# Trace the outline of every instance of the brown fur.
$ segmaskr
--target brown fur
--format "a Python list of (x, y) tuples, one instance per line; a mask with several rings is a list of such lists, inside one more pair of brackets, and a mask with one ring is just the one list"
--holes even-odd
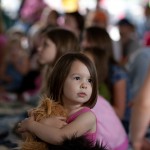
[[(61, 116), (65, 117), (67, 116), (67, 112), (66, 111), (63, 107), (63, 106), (58, 103), (53, 101), (48, 98), (43, 98), (41, 101), (41, 102), (37, 108), (34, 108), (32, 113), (34, 114), (35, 121), (39, 122), (41, 120), (49, 117), (56, 116)], [(28, 134), (24, 137), (26, 137), (24, 141), (21, 146), (21, 150), (48, 150), (48, 144), (45, 142), (41, 140), (34, 135), (30, 133), (26, 133)]]

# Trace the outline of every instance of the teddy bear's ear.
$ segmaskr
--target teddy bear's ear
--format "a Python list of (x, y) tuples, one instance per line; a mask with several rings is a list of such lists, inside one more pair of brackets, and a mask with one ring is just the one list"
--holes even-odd
[(49, 104), (50, 99), (48, 98), (43, 98), (40, 100), (39, 107), (45, 107), (43, 108), (47, 107), (48, 102)]
[(51, 109), (53, 101), (51, 99), (46, 97), (47, 98), (43, 98), (41, 101), (40, 108), (44, 109), (44, 111), (45, 111), (47, 115), (51, 114)]
[(48, 115), (50, 115), (52, 111), (52, 109), (53, 101), (49, 99), (47, 99), (46, 104), (46, 110)]

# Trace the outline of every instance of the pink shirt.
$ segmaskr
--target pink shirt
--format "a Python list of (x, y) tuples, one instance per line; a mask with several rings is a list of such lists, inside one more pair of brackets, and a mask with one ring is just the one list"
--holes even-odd
[[(80, 110), (69, 116), (68, 120), (67, 118), (67, 123), (69, 123), (76, 119), (77, 117), (83, 113), (91, 111), (91, 109), (87, 107), (84, 107), (84, 108)], [(90, 133), (92, 132), (87, 132), (85, 135), (86, 138), (94, 143), (96, 142), (96, 132)]]
[(97, 139), (101, 142), (99, 143), (103, 142), (103, 144), (105, 144), (112, 150), (127, 150), (128, 146), (128, 140), (127, 135), (122, 125), (120, 120), (115, 113), (112, 107), (103, 97), (99, 96), (98, 97), (97, 102), (93, 109), (91, 110), (95, 113), (97, 120), (97, 132), (96, 139)]

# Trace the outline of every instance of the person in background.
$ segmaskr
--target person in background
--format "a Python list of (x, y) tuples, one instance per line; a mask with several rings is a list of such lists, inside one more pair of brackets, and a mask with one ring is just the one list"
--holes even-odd
[(84, 20), (85, 22), (84, 16), (80, 14), (80, 13), (76, 11), (77, 12), (69, 12), (64, 15), (64, 23), (63, 27), (70, 30), (76, 35), (79, 40), (81, 39), (81, 37), (84, 27), (84, 23), (85, 25)]
[(145, 79), (148, 72), (148, 70), (150, 62), (150, 46), (146, 46), (141, 48), (137, 51), (132, 54), (132, 55), (129, 59), (128, 64), (127, 62), (126, 69), (127, 69), (131, 85), (130, 87), (131, 91), (131, 98), (134, 98), (138, 93)]
[(140, 40), (139, 39), (137, 35), (137, 31), (135, 26), (129, 19), (125, 18), (121, 19), (117, 22), (118, 30), (119, 28), (120, 38), (119, 43), (120, 47), (121, 55), (120, 61), (119, 61), (121, 65), (125, 66), (128, 61), (129, 58), (132, 53), (138, 50), (141, 46)]
[(142, 35), (142, 39), (150, 30), (150, 2), (148, 1), (145, 5), (143, 9), (144, 9), (143, 13), (144, 17), (144, 20), (142, 28), (143, 30)]
[(1, 85), (0, 85), (3, 90), (3, 91), (8, 92), (13, 92), (13, 93), (17, 91), (19, 88), (22, 81), (22, 76), (20, 72), (18, 70), (16, 66), (17, 66), (19, 62), (20, 64), (21, 59), (20, 58), (22, 54), (23, 50), (22, 46), (21, 48), (20, 40), (18, 40), (14, 35), (14, 39), (9, 39), (8, 45), (7, 46), (8, 50), (6, 55), (8, 55), (5, 58), (5, 63), (3, 67), (3, 71), (1, 72), (3, 72), (0, 77)]
[(20, 28), (25, 32), (29, 32), (28, 31), (32, 25), (40, 19), (42, 13), (44, 8), (46, 7), (46, 3), (42, 0), (31, 0), (33, 1), (28, 0), (24, 0), (22, 3), (22, 5), (19, 11), (19, 17), (15, 23), (14, 23), (13, 27)]
[(44, 86), (45, 87), (47, 83), (47, 76), (48, 76), (59, 57), (68, 52), (75, 51), (79, 51), (79, 43), (77, 38), (74, 34), (74, 33), (66, 29), (58, 27), (53, 28), (49, 27), (51, 28), (46, 28), (42, 31), (41, 36), (41, 40), (38, 47), (37, 52), (38, 50), (38, 58), (37, 58), (39, 63), (43, 68), (43, 76), (44, 80), (42, 82), (43, 86), (42, 89), (43, 93), (45, 90)]
[(31, 66), (31, 60), (29, 54), (25, 51), (23, 51), (20, 57), (20, 63), (16, 64), (16, 68), (21, 74), (23, 78), (22, 77), (22, 81), (20, 85), (20, 86), (16, 92), (18, 96), (18, 99), (25, 102), (33, 102), (34, 99), (37, 99), (37, 95), (39, 95), (39, 93), (41, 85), (41, 74), (40, 69), (33, 69)]
[(98, 9), (93, 11), (89, 11), (86, 16), (85, 19), (85, 27), (95, 26), (99, 26), (106, 29), (108, 28), (108, 18), (109, 20), (107, 12), (101, 8), (102, 9)]
[[(150, 47), (149, 42), (150, 36), (149, 32), (147, 32), (143, 38), (142, 45), (138, 50), (133, 51), (131, 55), (129, 55), (128, 60), (125, 67), (128, 72), (129, 78), (131, 85), (130, 83), (131, 95), (131, 99), (133, 99), (137, 96), (140, 91), (141, 86), (142, 86), (145, 79), (147, 75), (150, 62)], [(130, 105), (132, 106), (132, 100)], [(149, 9), (148, 7), (144, 9)], [(149, 13), (147, 12), (146, 12), (144, 13)], [(145, 10), (147, 11), (149, 10)], [(133, 102), (134, 104), (134, 101)]]
[(47, 15), (46, 22), (46, 26), (52, 26), (57, 27), (59, 25), (58, 21), (60, 14), (55, 10), (50, 10), (48, 14)]
[(150, 148), (150, 143), (149, 138), (146, 138), (146, 133), (149, 127), (150, 123), (150, 100), (149, 102), (150, 96), (150, 68), (149, 66), (149, 70), (146, 77), (144, 82), (139, 92), (136, 96), (134, 102), (131, 119), (130, 130), (130, 136), (131, 144), (134, 150), (149, 150)]

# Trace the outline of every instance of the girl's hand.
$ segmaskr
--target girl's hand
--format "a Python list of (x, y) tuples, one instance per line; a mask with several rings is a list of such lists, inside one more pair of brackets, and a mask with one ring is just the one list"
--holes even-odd
[(34, 121), (34, 117), (30, 117), (28, 118), (27, 118), (22, 121), (18, 124), (18, 131), (21, 132), (27, 132), (29, 130), (30, 124), (31, 126)]
[(67, 126), (66, 119), (65, 117), (50, 117), (45, 119), (44, 119), (39, 122), (42, 123), (46, 125), (53, 126), (57, 128), (61, 128), (65, 126), (66, 124)]

